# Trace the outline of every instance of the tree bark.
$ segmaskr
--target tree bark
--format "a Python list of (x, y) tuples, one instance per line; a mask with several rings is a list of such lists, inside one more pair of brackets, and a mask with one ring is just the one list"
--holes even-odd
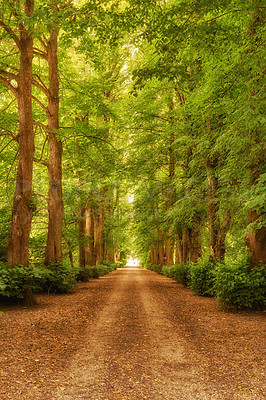
[[(248, 251), (251, 263), (253, 267), (255, 267), (261, 264), (266, 264), (266, 228), (264, 225), (263, 227), (254, 229), (254, 232), (247, 234), (246, 238), (246, 242), (248, 247)], [(259, 214), (255, 211), (250, 209), (249, 214), (249, 224), (258, 222)]]
[(152, 244), (151, 247), (151, 263), (155, 265), (158, 265), (160, 263), (159, 260), (159, 256), (158, 245), (156, 244)]
[[(34, 149), (34, 138), (32, 108), (32, 71), (33, 49), (33, 41), (32, 34), (21, 24), (19, 24), (19, 39), (20, 61), (18, 80), (17, 96), (18, 104), (19, 126), (18, 142), (19, 144), (19, 156), (16, 180), (16, 185), (13, 202), (12, 217), (7, 246), (8, 250), (8, 264), (10, 268), (16, 264), (20, 264), (27, 267), (29, 260), (29, 239), (31, 227), (32, 217), (35, 207), (32, 200), (32, 182)], [(30, 16), (34, 8), (34, 0), (26, 0), (24, 4), (24, 8), (26, 16)]]
[[(259, 227), (255, 226), (259, 219), (262, 215), (257, 211), (253, 209), (249, 209), (249, 215), (248, 224), (255, 224), (253, 231), (247, 234), (245, 239), (247, 244), (248, 252), (251, 263), (253, 267), (259, 266), (261, 264), (266, 264), (266, 226)], [(251, 187), (257, 185), (260, 172), (260, 167), (265, 165), (266, 156), (262, 149), (260, 153), (255, 154), (250, 167), (251, 182), (250, 183)]]
[(188, 229), (183, 229), (182, 234), (182, 263), (188, 263), (190, 260), (190, 253), (191, 245), (190, 230)]
[(48, 265), (54, 262), (62, 261), (62, 239), (63, 217), (62, 181), (62, 144), (57, 135), (59, 128), (59, 77), (58, 70), (57, 47), (57, 31), (52, 27), (50, 32), (50, 36), (47, 47), (47, 56), (49, 71), (49, 90), (47, 116), (48, 120), (48, 136), (50, 149), (48, 166), (49, 178), (49, 186), (48, 209), (49, 216), (48, 225), (48, 233), (45, 254), (45, 264)]
[(94, 246), (96, 258), (96, 265), (100, 265), (103, 260), (102, 245), (102, 239), (105, 221), (105, 197), (107, 190), (106, 188), (102, 188), (101, 190), (100, 188), (100, 195), (98, 208), (96, 213), (94, 213)]
[(158, 262), (160, 265), (164, 265), (165, 264), (164, 255), (164, 246), (162, 232), (160, 228), (158, 228), (158, 249), (159, 251)]
[(174, 252), (173, 248), (174, 244), (173, 245), (173, 240), (172, 238), (168, 238), (166, 241), (165, 246), (165, 261), (166, 265), (173, 265), (174, 261)]
[(85, 239), (86, 241), (85, 230), (86, 225), (85, 216), (86, 211), (85, 207), (81, 207), (79, 211), (78, 231), (79, 244), (78, 251), (79, 268), (84, 268), (86, 264), (85, 247)]
[(200, 220), (198, 224), (192, 229), (190, 233), (191, 237), (190, 242), (191, 242), (190, 253), (190, 261), (194, 263), (198, 262), (199, 259), (202, 255), (202, 246), (201, 231)]
[(219, 211), (219, 201), (217, 196), (218, 184), (219, 184), (218, 179), (215, 175), (214, 170), (217, 165), (217, 160), (213, 164), (208, 159), (206, 163), (207, 170), (207, 174), (209, 185), (207, 200), (207, 213), (209, 225), (210, 241), (209, 239), (210, 251), (210, 259), (215, 262), (223, 260), (225, 255), (225, 241), (227, 232), (229, 228), (231, 217), (228, 209), (227, 214), (222, 225), (221, 226), (218, 213)]
[(96, 261), (94, 245), (94, 223), (93, 210), (91, 205), (87, 203), (86, 210), (86, 222), (85, 226), (86, 244), (85, 251), (86, 265), (87, 265), (91, 266), (96, 265)]

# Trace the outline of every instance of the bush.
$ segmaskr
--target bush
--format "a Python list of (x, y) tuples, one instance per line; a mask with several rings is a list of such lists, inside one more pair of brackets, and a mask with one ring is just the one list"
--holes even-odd
[(179, 264), (177, 265), (163, 266), (162, 269), (162, 274), (166, 276), (173, 279), (182, 284), (185, 286), (188, 286), (190, 282), (190, 264)]
[(35, 266), (35, 270), (40, 269), (41, 273), (39, 276), (35, 276), (34, 283), (34, 289), (40, 291), (44, 291), (56, 293), (66, 293), (77, 283), (76, 278), (78, 274), (78, 270), (72, 267), (65, 261), (61, 262), (57, 262), (53, 263), (48, 266), (41, 265)]
[(265, 272), (266, 270), (265, 265), (263, 266), (252, 269), (252, 268), (248, 260), (243, 260), (242, 262), (227, 264), (222, 264), (217, 267), (215, 289), (217, 298), (223, 305), (237, 309), (260, 309), (265, 307), (266, 299), (266, 276)]
[(99, 276), (102, 276), (108, 274), (116, 269), (119, 265), (114, 263), (115, 264), (108, 263), (110, 264), (105, 263), (98, 266), (96, 266)]
[(15, 300), (18, 299), (24, 299), (25, 295), (27, 289), (34, 289), (34, 282), (35, 276), (40, 276), (40, 272), (38, 269), (36, 270), (32, 267), (23, 267), (19, 265), (14, 266), (13, 268), (9, 268), (6, 263), (0, 263), (0, 296), (10, 298)]
[(191, 281), (191, 264), (178, 264), (177, 266), (176, 264), (174, 279), (185, 286), (189, 286)]
[(89, 281), (91, 279), (97, 279), (101, 276), (108, 274), (116, 269), (122, 265), (118, 262), (119, 263), (110, 263), (106, 261), (104, 261), (101, 265), (95, 266), (86, 266), (80, 269), (77, 278), (78, 281), (83, 282)]
[(170, 278), (175, 279), (175, 272), (176, 266), (174, 265), (167, 265), (162, 267), (162, 274)]
[(189, 287), (196, 293), (201, 296), (215, 296), (214, 284), (215, 286), (215, 265), (210, 261), (203, 261), (196, 264), (190, 264), (190, 280)]
[(77, 277), (77, 281), (82, 282), (87, 282), (91, 279), (95, 279), (99, 278), (99, 274), (96, 266), (86, 266), (81, 268), (80, 267)]
[(144, 267), (145, 268), (153, 271), (159, 274), (162, 274), (162, 267), (163, 269), (162, 265), (154, 264), (153, 264), (147, 263), (149, 264), (145, 264)]

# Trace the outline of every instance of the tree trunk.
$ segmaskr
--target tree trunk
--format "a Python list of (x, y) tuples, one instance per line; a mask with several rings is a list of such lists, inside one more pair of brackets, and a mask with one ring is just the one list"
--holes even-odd
[[(266, 264), (266, 226), (258, 227), (255, 225), (252, 232), (248, 233), (245, 238), (248, 249), (249, 256), (251, 263), (253, 267), (259, 266), (261, 264)], [(250, 167), (251, 181), (250, 183), (251, 187), (257, 185), (260, 172), (260, 167), (265, 165), (266, 158), (265, 154), (262, 149), (262, 151), (255, 154)], [(251, 209), (249, 211), (249, 217), (248, 224), (256, 224), (261, 216), (258, 211)]]
[(172, 238), (168, 238), (166, 241), (165, 246), (165, 261), (166, 265), (173, 265), (174, 261), (173, 259), (174, 253), (173, 248), (174, 246)]
[(87, 265), (91, 266), (96, 265), (96, 261), (94, 245), (94, 222), (93, 211), (92, 207), (88, 204), (87, 203), (86, 210), (86, 222), (85, 226), (86, 244), (85, 251), (86, 265)]
[(48, 136), (50, 149), (48, 166), (49, 178), (49, 187), (48, 210), (49, 215), (47, 243), (45, 253), (45, 264), (48, 265), (53, 262), (62, 261), (62, 238), (63, 216), (62, 182), (62, 143), (57, 137), (57, 133), (59, 129), (59, 81), (58, 70), (57, 47), (57, 33), (52, 27), (47, 47), (47, 51), (49, 72), (49, 94), (47, 115), (48, 119)]
[(202, 247), (201, 232), (201, 228), (199, 223), (198, 225), (191, 229), (191, 236), (190, 243), (191, 241), (190, 254), (190, 261), (194, 263), (198, 262), (199, 258), (201, 258), (202, 254)]
[(176, 247), (175, 252), (175, 264), (181, 264), (182, 262), (182, 235), (180, 231), (178, 232), (177, 233)]
[(86, 209), (83, 207), (81, 207), (79, 211), (78, 231), (79, 244), (78, 251), (79, 268), (84, 268), (86, 264), (85, 247), (85, 242), (86, 238), (85, 233), (85, 228), (86, 224), (85, 217)]
[(151, 247), (151, 263), (155, 265), (158, 265), (159, 263), (159, 256), (158, 245), (156, 244), (152, 244)]
[[(252, 266), (255, 267), (261, 264), (266, 264), (266, 228), (264, 225), (263, 227), (254, 229), (254, 232), (248, 233), (246, 237), (246, 241), (248, 248), (249, 255)], [(258, 213), (253, 210), (249, 210), (249, 224), (256, 223), (259, 217)]]
[(158, 239), (159, 257), (158, 262), (160, 265), (164, 265), (165, 264), (164, 255), (164, 245), (163, 241), (162, 232), (160, 228), (158, 228)]
[(96, 213), (94, 215), (94, 245), (96, 257), (96, 265), (100, 265), (103, 260), (102, 257), (102, 238), (105, 220), (105, 196), (107, 189), (103, 187), (100, 191), (100, 196), (98, 209)]
[(190, 256), (190, 249), (191, 245), (190, 238), (190, 230), (188, 229), (184, 229), (182, 232), (182, 263), (188, 263), (190, 259), (189, 254)]
[[(10, 268), (16, 264), (20, 264), (27, 267), (29, 260), (29, 239), (31, 227), (32, 217), (35, 208), (32, 201), (32, 182), (34, 149), (34, 138), (32, 108), (32, 70), (33, 48), (33, 41), (31, 33), (28, 32), (22, 24), (19, 24), (20, 64), (18, 80), (17, 98), (18, 102), (19, 126), (18, 142), (19, 144), (19, 157), (16, 180), (16, 185), (13, 202), (12, 217), (8, 240), (8, 264)], [(28, 17), (32, 14), (34, 7), (34, 1), (30, 0), (26, 0), (24, 4), (25, 13)]]
[(230, 220), (230, 212), (228, 211), (226, 216), (222, 225), (221, 226), (218, 213), (219, 209), (219, 201), (217, 196), (218, 184), (219, 184), (218, 180), (215, 176), (214, 170), (217, 165), (217, 161), (212, 164), (208, 159), (206, 164), (207, 170), (207, 175), (209, 184), (209, 188), (207, 200), (207, 213), (209, 225), (210, 241), (210, 256), (211, 260), (215, 262), (223, 260), (225, 255), (225, 242), (226, 234), (229, 228)]

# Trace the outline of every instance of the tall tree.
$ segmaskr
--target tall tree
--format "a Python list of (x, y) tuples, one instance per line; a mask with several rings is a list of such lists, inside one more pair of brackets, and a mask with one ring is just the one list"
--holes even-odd
[[(1, 71), (1, 80), (13, 93), (17, 97), (19, 122), (19, 130), (17, 138), (19, 145), (19, 157), (17, 169), (16, 185), (13, 202), (12, 217), (8, 240), (8, 266), (13, 267), (16, 263), (27, 267), (29, 260), (29, 239), (31, 227), (32, 217), (35, 207), (32, 200), (32, 183), (33, 169), (34, 147), (34, 137), (32, 107), (32, 74), (33, 44), (32, 29), (27, 27), (25, 19), (32, 16), (34, 9), (34, 0), (25, 0), (23, 3), (19, 1), (10, 6), (10, 12), (17, 24), (17, 30), (4, 21), (0, 21), (0, 25), (14, 42), (19, 51), (20, 59), (18, 74), (7, 71)], [(17, 84), (17, 86), (12, 83), (13, 79)]]

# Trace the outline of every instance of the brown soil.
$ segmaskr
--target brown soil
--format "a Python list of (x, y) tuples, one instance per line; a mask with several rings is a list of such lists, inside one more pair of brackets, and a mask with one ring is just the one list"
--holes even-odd
[(264, 374), (263, 363), (265, 320), (263, 312), (231, 312), (222, 310), (215, 299), (199, 297), (172, 280), (141, 268), (127, 267), (118, 270), (100, 279), (77, 285), (69, 295), (37, 295), (38, 306), (32, 308), (18, 307), (0, 307), (4, 314), (0, 319), (0, 400), (53, 400), (145, 400), (211, 400), (264, 399)]

